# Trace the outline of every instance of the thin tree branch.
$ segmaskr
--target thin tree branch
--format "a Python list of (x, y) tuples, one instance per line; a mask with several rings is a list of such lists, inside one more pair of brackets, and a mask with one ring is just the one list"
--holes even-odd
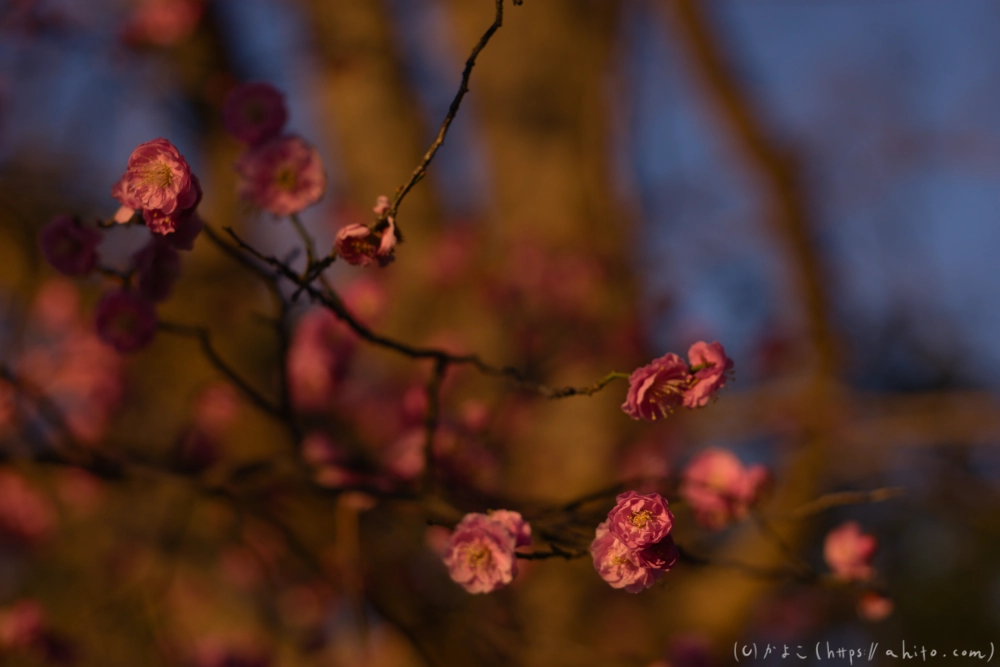
[(221, 358), (212, 343), (210, 332), (203, 327), (178, 324), (161, 320), (158, 324), (158, 329), (169, 334), (195, 339), (199, 342), (203, 353), (212, 366), (219, 371), (236, 386), (259, 408), (270, 415), (284, 420), (286, 416), (285, 412), (266, 398), (252, 386)]
[[(478, 56), (496, 32), (503, 25), (503, 0), (496, 0), (494, 20), (475, 46), (465, 64), (459, 88), (440, 127), (436, 136), (421, 161), (405, 183), (398, 188), (385, 217), (391, 217), (395, 218), (399, 207), (403, 200), (413, 187), (425, 176), (427, 168), (438, 150), (444, 143), (447, 133), (459, 109), (464, 97), (469, 90), (469, 81)], [(521, 3), (515, 0), (515, 5)]]

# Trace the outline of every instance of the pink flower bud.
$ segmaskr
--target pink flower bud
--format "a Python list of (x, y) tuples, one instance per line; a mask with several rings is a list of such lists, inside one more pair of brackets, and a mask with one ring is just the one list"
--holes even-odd
[(688, 366), (677, 354), (670, 353), (634, 371), (629, 378), (629, 388), (626, 401), (621, 408), (633, 419), (641, 418), (652, 421), (660, 417), (666, 417), (674, 408), (682, 403), (684, 392), (688, 379)]
[(608, 515), (608, 529), (630, 549), (640, 548), (660, 542), (671, 532), (674, 517), (667, 507), (667, 501), (657, 493), (641, 495), (634, 491), (629, 491), (618, 496), (616, 505)]
[(509, 584), (517, 573), (517, 563), (514, 551), (516, 543), (515, 535), (503, 525), (483, 514), (469, 513), (459, 522), (449, 540), (443, 559), (452, 579), (471, 593), (489, 593)]
[(596, 571), (612, 588), (624, 588), (627, 592), (636, 593), (652, 586), (662, 575), (665, 570), (659, 570), (645, 565), (636, 550), (630, 548), (620, 540), (608, 528), (610, 520), (600, 523), (590, 549)]
[(829, 532), (824, 542), (824, 558), (834, 575), (839, 579), (846, 581), (862, 581), (870, 579), (875, 574), (871, 564), (877, 548), (877, 540), (874, 536), (862, 533), (858, 522), (850, 521)]
[(685, 407), (692, 408), (705, 406), (713, 395), (725, 385), (727, 372), (733, 368), (733, 361), (726, 356), (723, 346), (719, 342), (707, 343), (701, 341), (691, 346), (688, 353), (689, 362), (692, 369), (699, 369), (693, 371), (694, 382), (684, 391), (683, 402)]
[(316, 149), (298, 136), (288, 135), (275, 138), (248, 149), (235, 164), (240, 177), (239, 190), (240, 196), (260, 208), (279, 216), (285, 216), (297, 213), (320, 200), (326, 190), (326, 176), (319, 154)]
[(194, 207), (197, 203), (200, 191), (196, 181), (192, 176), (189, 165), (173, 144), (161, 137), (142, 144), (135, 149), (129, 158), (125, 174), (112, 188), (112, 195), (125, 207), (142, 211), (147, 224), (154, 233), (167, 234), (175, 228), (176, 222), (172, 215)]
[(764, 466), (756, 466), (746, 469), (735, 455), (726, 450), (711, 447), (701, 452), (690, 461), (682, 476), (680, 494), (691, 507), (698, 522), (709, 529), (718, 530), (735, 520), (742, 519), (757, 501), (771, 478)]
[(151, 302), (160, 302), (168, 299), (180, 274), (181, 266), (180, 256), (171, 244), (162, 237), (154, 236), (147, 245), (135, 253), (133, 257), (138, 276), (138, 292), (142, 297)]
[(56, 217), (41, 230), (39, 238), (42, 253), (51, 266), (62, 274), (74, 276), (88, 275), (96, 266), (98, 261), (97, 249), (102, 239), (102, 235), (100, 231), (82, 225), (78, 220), (66, 215), (61, 215)]
[(96, 310), (96, 329), (99, 337), (120, 352), (130, 352), (140, 349), (152, 341), (157, 327), (157, 317), (152, 305), (134, 293), (128, 291), (120, 290), (107, 293), (98, 304)]
[(225, 101), (222, 113), (222, 122), (227, 131), (238, 140), (254, 145), (275, 137), (281, 132), (288, 118), (284, 97), (275, 87), (267, 83), (246, 83), (237, 86), (230, 91)]

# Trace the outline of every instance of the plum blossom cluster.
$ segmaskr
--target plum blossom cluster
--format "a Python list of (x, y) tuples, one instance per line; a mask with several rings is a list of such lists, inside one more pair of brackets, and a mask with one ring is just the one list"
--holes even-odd
[(615, 507), (609, 512), (607, 520), (598, 525), (590, 550), (595, 568), (600, 576), (614, 588), (623, 589), (631, 593), (637, 593), (652, 586), (663, 574), (671, 569), (679, 559), (679, 552), (670, 534), (673, 526), (673, 516), (665, 499), (657, 493), (641, 495), (633, 490), (618, 496)]
[(239, 196), (258, 208), (281, 217), (296, 214), (321, 199), (326, 189), (326, 175), (318, 150), (295, 134), (282, 134), (288, 115), (283, 94), (268, 83), (246, 83), (236, 87), (227, 95), (222, 114), (223, 125), (232, 136), (248, 145), (234, 166), (240, 177), (238, 188)]
[(445, 548), (443, 559), (452, 579), (470, 593), (487, 593), (492, 592), (510, 583), (518, 572), (515, 548), (531, 544), (531, 527), (517, 511), (497, 510), (488, 514), (472, 513), (465, 515), (455, 528)]
[(744, 518), (752, 507), (759, 501), (771, 480), (770, 474), (764, 466), (756, 465), (746, 468), (735, 455), (725, 449), (709, 448), (692, 458), (683, 473), (680, 488), (680, 495), (691, 507), (698, 522), (710, 530), (719, 530), (734, 521)]
[(394, 260), (394, 248), (398, 239), (398, 233), (393, 216), (389, 214), (391, 206), (387, 196), (380, 196), (372, 210), (378, 220), (372, 227), (356, 223), (348, 225), (340, 229), (335, 239), (334, 250), (339, 258), (352, 265), (367, 266), (377, 262), (382, 268)]
[(700, 341), (690, 346), (687, 363), (674, 353), (669, 353), (634, 371), (629, 378), (629, 388), (625, 402), (622, 406), (623, 411), (634, 419), (643, 419), (651, 421), (668, 416), (676, 407), (696, 408), (705, 406), (725, 384), (734, 362), (726, 356), (723, 346), (719, 342), (708, 343)]
[(119, 223), (129, 223), (139, 214), (151, 233), (150, 241), (132, 255), (130, 269), (121, 273), (101, 266), (99, 247), (104, 237), (99, 229), (84, 224), (79, 219), (64, 215), (57, 216), (40, 231), (39, 240), (43, 256), (60, 273), (70, 276), (86, 276), (99, 269), (121, 278), (121, 288), (106, 293), (96, 307), (96, 327), (100, 338), (120, 352), (131, 352), (146, 346), (154, 337), (157, 326), (155, 304), (169, 299), (181, 270), (180, 250), (191, 250), (204, 224), (195, 210), (202, 199), (202, 191), (198, 180), (177, 148), (166, 139), (158, 138), (138, 146), (130, 155), (125, 173), (112, 189), (112, 195), (122, 204), (113, 219)]

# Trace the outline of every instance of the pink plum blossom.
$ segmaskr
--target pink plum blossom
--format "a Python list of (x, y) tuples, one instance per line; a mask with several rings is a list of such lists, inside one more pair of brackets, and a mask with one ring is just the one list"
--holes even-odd
[(653, 568), (657, 570), (666, 571), (670, 570), (679, 560), (680, 554), (672, 537), (669, 535), (658, 542), (637, 550), (636, 551), (639, 561), (643, 566)]
[(487, 513), (490, 519), (503, 525), (515, 536), (516, 547), (526, 546), (530, 545), (532, 541), (530, 524), (524, 520), (522, 516), (519, 512), (507, 510), (494, 510)]
[(29, 546), (40, 542), (53, 531), (56, 519), (53, 509), (46, 499), (37, 492), (18, 474), (5, 470), (0, 470), (0, 535), (7, 539)]
[(46, 622), (44, 610), (36, 600), (24, 599), (0, 611), (0, 648), (7, 649), (24, 649), (32, 647), (42, 636), (45, 630)]
[(671, 352), (636, 370), (629, 376), (629, 387), (626, 400), (621, 409), (634, 419), (655, 420), (659, 417), (665, 417), (676, 407), (682, 403), (684, 392), (688, 379), (688, 366), (680, 357)]
[(848, 521), (828, 533), (824, 543), (824, 558), (834, 575), (839, 579), (846, 581), (862, 581), (870, 579), (874, 573), (871, 563), (877, 548), (877, 539), (872, 535), (862, 533), (860, 525), (853, 521)]
[[(142, 211), (147, 225), (154, 233), (167, 234), (173, 231), (177, 225), (177, 216), (195, 207), (200, 197), (200, 186), (191, 173), (189, 165), (174, 145), (162, 137), (142, 144), (135, 149), (129, 158), (125, 174), (113, 187), (111, 193), (124, 207)], [(119, 210), (123, 217), (126, 212)]]
[(673, 516), (667, 506), (667, 501), (657, 493), (641, 495), (634, 491), (629, 491), (617, 497), (615, 506), (608, 515), (608, 529), (630, 549), (640, 548), (660, 542), (670, 533), (673, 523)]
[(78, 220), (66, 215), (59, 215), (46, 225), (38, 235), (42, 252), (49, 264), (62, 274), (73, 276), (87, 275), (96, 267), (98, 260), (97, 249), (103, 237), (99, 230), (84, 226)]
[(164, 237), (154, 236), (147, 245), (134, 254), (133, 258), (138, 276), (137, 283), (139, 294), (150, 302), (160, 302), (168, 299), (172, 293), (174, 284), (180, 275), (181, 265), (179, 253)]
[(596, 571), (612, 588), (624, 588), (627, 592), (636, 593), (652, 586), (662, 575), (664, 571), (645, 565), (636, 550), (629, 547), (608, 529), (610, 519), (598, 525), (595, 538), (592, 543), (590, 549)]
[(288, 114), (283, 94), (270, 84), (258, 82), (240, 84), (232, 89), (226, 97), (222, 113), (222, 122), (227, 131), (240, 141), (255, 145), (279, 135), (288, 119)]
[(140, 349), (152, 341), (157, 327), (157, 318), (155, 310), (150, 303), (133, 292), (122, 290), (108, 292), (96, 306), (96, 329), (100, 338), (120, 352), (126, 353)]
[(451, 536), (443, 557), (452, 579), (471, 593), (489, 593), (509, 584), (517, 574), (517, 564), (515, 552), (516, 537), (507, 527), (483, 514), (469, 513), (459, 522)]
[(240, 175), (239, 192), (240, 196), (260, 208), (279, 216), (295, 214), (320, 200), (326, 190), (326, 175), (318, 151), (298, 136), (287, 135), (274, 138), (247, 150), (236, 163), (236, 169)]
[(340, 229), (335, 239), (334, 247), (338, 256), (349, 264), (366, 267), (377, 261), (380, 266), (385, 266), (393, 260), (393, 251), (396, 241), (394, 224), (390, 222), (390, 226), (380, 233), (374, 231), (368, 227), (357, 223), (348, 225)]
[(708, 343), (701, 341), (690, 346), (688, 357), (693, 377), (693, 383), (685, 390), (683, 398), (683, 405), (689, 408), (704, 407), (715, 393), (725, 385), (727, 372), (733, 368), (733, 361), (726, 356), (723, 346), (719, 342)]
[(733, 521), (744, 518), (752, 505), (756, 503), (770, 479), (768, 471), (759, 464), (746, 469), (736, 456), (729, 451), (717, 448), (710, 448), (701, 452), (690, 461), (682, 476), (680, 494), (691, 507), (699, 523), (712, 530), (718, 530)]

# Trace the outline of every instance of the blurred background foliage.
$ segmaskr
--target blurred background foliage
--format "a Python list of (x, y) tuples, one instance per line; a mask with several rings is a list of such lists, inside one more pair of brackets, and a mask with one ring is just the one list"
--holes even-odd
[[(553, 385), (585, 384), (702, 340), (721, 340), (736, 363), (736, 379), (714, 405), (655, 424), (633, 423), (620, 411), (623, 383), (589, 397), (550, 402), (464, 368), (450, 371), (443, 388), (439, 438), (443, 494), (461, 512), (504, 506), (531, 513), (637, 477), (671, 478), (697, 450), (719, 445), (773, 469), (777, 486), (765, 512), (784, 543), (819, 570), (824, 532), (849, 518), (880, 538), (876, 569), (896, 607), (890, 618), (873, 624), (858, 619), (856, 591), (760, 580), (726, 568), (679, 566), (657, 587), (635, 596), (608, 588), (587, 559), (525, 562), (513, 586), (488, 596), (469, 596), (449, 580), (439, 557), (443, 529), (426, 525), (436, 508), (391, 496), (419, 473), (424, 390), (431, 367), (355, 340), (300, 300), (280, 295), (201, 237), (160, 317), (169, 322), (208, 327), (223, 358), (268, 397), (276, 397), (284, 375), (281, 339), (303, 340), (312, 325), (335, 357), (324, 377), (335, 389), (290, 428), (255, 408), (202, 356), (196, 340), (161, 333), (144, 351), (122, 359), (93, 339), (92, 312), (107, 279), (61, 280), (40, 260), (36, 232), (58, 212), (108, 219), (117, 207), (109, 192), (136, 145), (162, 135), (178, 146), (205, 187), (201, 216), (302, 267), (291, 226), (238, 202), (232, 166), (241, 148), (222, 131), (219, 114), (226, 93), (239, 81), (268, 81), (287, 93), (292, 129), (320, 148), (329, 179), (326, 197), (302, 217), (322, 250), (344, 224), (368, 220), (377, 195), (392, 193), (417, 165), (454, 96), (465, 57), (493, 18), (492, 0), (0, 0), (0, 349), (5, 373), (28, 379), (58, 406), (79, 443), (131, 463), (123, 479), (106, 479), (43, 460), (52, 427), (42, 409), (27, 410), (15, 382), (3, 385), (0, 578), (6, 628), (18, 603), (37, 600), (45, 614), (46, 642), (4, 655), (13, 665), (72, 660), (88, 665), (610, 665), (692, 664), (704, 644), (711, 664), (729, 664), (734, 642), (890, 646), (904, 639), (940, 649), (981, 648), (1000, 637), (997, 496), (1000, 479), (996, 251), (1000, 247), (999, 6), (986, 0), (807, 3), (788, 1), (523, 0), (481, 55), (464, 106), (429, 173), (399, 209), (406, 238), (388, 269), (333, 266), (326, 275), (363, 320), (398, 339), (481, 355)], [(678, 503), (678, 541), (718, 557), (774, 566), (788, 556), (749, 522), (715, 535), (701, 532)], [(906, 497), (790, 521), (782, 513), (826, 492), (905, 486)], [(102, 249), (106, 264), (122, 266), (148, 232), (114, 229)], [(381, 477), (384, 494), (341, 493), (345, 461)]]

